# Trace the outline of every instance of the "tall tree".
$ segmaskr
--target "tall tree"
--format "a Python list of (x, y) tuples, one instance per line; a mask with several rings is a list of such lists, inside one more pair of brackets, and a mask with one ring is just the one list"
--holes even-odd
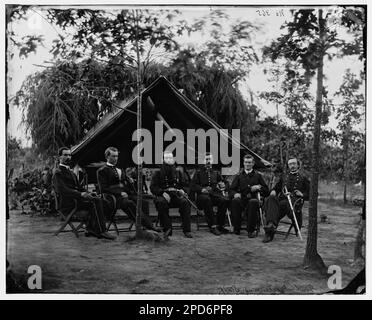
[[(293, 10), (293, 20), (285, 25), (287, 33), (280, 37), (275, 41), (265, 50), (265, 54), (271, 57), (274, 61), (282, 57), (295, 61), (300, 61), (306, 72), (306, 75), (310, 78), (316, 75), (316, 89), (315, 110), (313, 134), (313, 147), (311, 184), (309, 206), (309, 220), (308, 233), (305, 256), (303, 262), (304, 267), (315, 268), (323, 272), (325, 271), (325, 265), (317, 249), (317, 214), (318, 184), (320, 161), (320, 148), (321, 126), (322, 110), (324, 103), (324, 96), (326, 92), (323, 81), (324, 75), (323, 67), (325, 58), (332, 59), (338, 55), (333, 48), (346, 48), (348, 43), (337, 35), (339, 31), (335, 26), (340, 26), (340, 23), (327, 24), (327, 20), (337, 21), (337, 17), (346, 13), (342, 10), (328, 10), (325, 14), (321, 8), (316, 10)], [(346, 49), (343, 54), (347, 54)], [(354, 54), (354, 52), (349, 52), (349, 54)]]
[(317, 211), (318, 189), (318, 179), (320, 163), (320, 140), (321, 120), (322, 104), (323, 100), (322, 96), (323, 92), (323, 67), (325, 51), (325, 38), (326, 34), (325, 25), (325, 21), (323, 17), (323, 12), (320, 8), (318, 12), (319, 38), (318, 45), (318, 52), (317, 81), (316, 102), (313, 149), (313, 159), (312, 176), (310, 190), (309, 217), (309, 222), (307, 242), (304, 263), (305, 267), (312, 266), (321, 269), (325, 268), (325, 265), (321, 257), (318, 253), (317, 246)]
[[(142, 97), (143, 77), (141, 68), (140, 49), (139, 41), (138, 37), (139, 21), (139, 10), (135, 10), (134, 14), (134, 18), (136, 22), (136, 41), (135, 43), (137, 59), (137, 107), (137, 141), (140, 141), (141, 134), (140, 131), (142, 128)], [(136, 238), (144, 238), (141, 222), (142, 201), (143, 185), (143, 167), (140, 161), (140, 155), (138, 151), (137, 160), (137, 189), (136, 224)]]
[(363, 74), (359, 78), (347, 68), (343, 81), (339, 89), (336, 93), (336, 96), (342, 97), (343, 101), (336, 110), (336, 118), (338, 122), (337, 128), (341, 131), (341, 145), (343, 149), (343, 159), (344, 193), (343, 199), (345, 204), (347, 203), (347, 186), (351, 177), (350, 173), (350, 169), (352, 154), (350, 151), (351, 144), (355, 142), (358, 134), (359, 133), (352, 129), (359, 126), (364, 117), (364, 109), (365, 105), (364, 92), (360, 90), (363, 89)]

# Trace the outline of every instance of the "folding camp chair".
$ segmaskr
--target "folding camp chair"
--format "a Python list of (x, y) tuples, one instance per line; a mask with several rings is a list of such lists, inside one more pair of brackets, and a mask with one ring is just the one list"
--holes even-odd
[[(276, 234), (286, 235), (284, 239), (286, 239), (290, 236), (288, 235), (295, 235), (297, 238), (299, 235), (299, 233), (295, 225), (295, 222), (293, 218), (291, 219), (287, 217), (286, 217), (279, 222), (279, 225), (289, 225), (289, 227), (286, 232), (282, 230), (278, 230), (277, 229)], [(302, 209), (304, 202), (303, 198), (298, 198), (297, 200), (293, 202), (293, 207), (296, 213), (297, 212), (301, 212), (302, 215)], [(291, 233), (292, 228), (294, 230), (294, 234), (293, 232)]]
[(116, 197), (112, 194), (104, 193), (102, 193), (100, 184), (98, 182), (98, 170), (97, 172), (97, 182), (96, 189), (103, 199), (112, 203), (113, 205), (112, 211), (109, 214), (108, 223), (107, 221), (106, 232), (110, 231), (110, 227), (113, 226), (115, 231), (118, 236), (120, 231), (128, 232), (131, 231), (133, 226), (135, 222), (131, 221), (129, 227), (125, 228), (121, 228), (119, 229), (117, 225), (117, 216), (116, 214), (118, 210), (117, 205)]
[[(196, 222), (197, 224), (197, 230), (199, 230), (201, 228), (209, 228), (208, 224), (206, 223), (201, 223), (200, 220), (203, 219), (204, 215), (199, 213), (198, 212), (196, 216), (197, 218)], [(228, 221), (228, 230), (231, 232), (233, 232), (233, 228), (232, 226), (230, 209), (229, 208), (226, 210), (226, 214)], [(217, 206), (213, 206), (213, 210), (216, 215), (217, 213), (218, 208)]]
[[(201, 212), (203, 211), (199, 209), (194, 211), (196, 212), (196, 223), (198, 232), (201, 228), (209, 228), (208, 224), (207, 223), (205, 218), (205, 214)], [(216, 208), (214, 205), (213, 210), (215, 212), (216, 212)], [(204, 223), (202, 223), (202, 221), (204, 218)]]
[(110, 194), (104, 194), (102, 195), (105, 200), (111, 199), (112, 202), (114, 206), (112, 212), (110, 212), (109, 218), (107, 224), (106, 231), (110, 231), (111, 226), (113, 226), (115, 231), (117, 235), (119, 235), (119, 231), (126, 232), (128, 232), (133, 231), (133, 227), (135, 223), (134, 221), (130, 220), (129, 225), (128, 227), (124, 227), (120, 228), (118, 226), (118, 220), (117, 211), (118, 211), (116, 199), (114, 195)]
[(72, 230), (69, 231), (74, 233), (76, 237), (79, 237), (78, 232), (79, 234), (80, 229), (84, 229), (84, 221), (80, 222), (77, 227), (75, 227), (72, 220), (74, 216), (77, 212), (77, 200), (73, 198), (74, 202), (74, 206), (73, 208), (66, 216), (61, 212), (60, 207), (60, 195), (56, 192), (54, 191), (55, 202), (55, 206), (56, 210), (61, 217), (63, 221), (63, 222), (59, 229), (55, 232), (55, 236), (56, 236), (61, 232), (68, 232), (68, 230), (64, 230), (68, 224)]

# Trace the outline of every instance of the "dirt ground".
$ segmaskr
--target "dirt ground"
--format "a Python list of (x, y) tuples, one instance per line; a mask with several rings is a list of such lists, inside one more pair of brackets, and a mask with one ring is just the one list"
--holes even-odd
[[(266, 244), (262, 243), (263, 233), (254, 239), (249, 239), (245, 230), (239, 236), (232, 234), (223, 235), (218, 237), (203, 229), (196, 231), (196, 223), (192, 225), (194, 238), (188, 239), (184, 237), (181, 230), (175, 230), (169, 242), (155, 242), (127, 241), (134, 232), (122, 232), (115, 241), (102, 240), (81, 236), (77, 238), (71, 233), (63, 233), (57, 236), (52, 235), (60, 223), (60, 218), (23, 215), (18, 211), (11, 211), (8, 226), (8, 259), (15, 275), (22, 283), (29, 276), (27, 270), (30, 265), (39, 265), (42, 271), (42, 289), (32, 292), (51, 293), (106, 293), (129, 294), (314, 294), (328, 291), (327, 283), (328, 277), (309, 270), (304, 270), (301, 265), (305, 250), (307, 231), (307, 204), (304, 205), (304, 215), (303, 242), (291, 235), (286, 241), (282, 235), (277, 235), (272, 243)], [(320, 202), (318, 215), (327, 214), (328, 222), (318, 224), (318, 251), (327, 266), (336, 264), (342, 268), (343, 287), (360, 271), (361, 266), (352, 265), (354, 244), (359, 218), (360, 208), (353, 206), (342, 206), (334, 203)]]

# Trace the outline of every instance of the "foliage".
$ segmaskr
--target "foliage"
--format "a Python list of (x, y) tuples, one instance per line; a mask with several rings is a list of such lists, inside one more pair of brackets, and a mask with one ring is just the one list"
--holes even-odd
[[(365, 173), (365, 161), (361, 161), (361, 159), (365, 159), (365, 140), (364, 133), (352, 129), (359, 125), (364, 117), (364, 112), (365, 104), (364, 93), (360, 91), (363, 87), (363, 73), (360, 79), (347, 68), (343, 81), (335, 96), (340, 96), (343, 100), (336, 110), (336, 118), (338, 121), (338, 128), (341, 132), (339, 136), (343, 154), (343, 179), (345, 182), (345, 188), (347, 188), (347, 182), (357, 174), (359, 175)], [(345, 190), (344, 202), (347, 202), (346, 192)], [(365, 180), (363, 176), (361, 180)]]
[[(105, 61), (109, 60), (118, 65), (125, 66), (136, 67), (135, 46), (135, 41), (139, 40), (139, 49), (141, 54), (149, 54), (152, 48), (158, 46), (168, 51), (175, 50), (178, 46), (175, 38), (182, 33), (185, 28), (185, 21), (174, 21), (179, 11), (157, 10), (136, 10), (138, 16), (135, 15), (135, 10), (118, 10), (62, 9), (49, 9), (47, 16), (52, 23), (62, 28), (63, 31), (68, 31), (55, 42), (52, 51), (55, 57), (60, 57), (64, 59), (69, 58), (73, 59), (90, 56), (91, 58), (100, 59)], [(173, 26), (167, 23), (173, 21)]]
[(13, 160), (18, 157), (23, 156), (24, 156), (24, 151), (21, 146), (21, 142), (20, 140), (15, 138), (16, 137), (7, 136), (7, 156), (8, 160)]
[(268, 101), (284, 107), (287, 118), (293, 121), (294, 125), (299, 128), (303, 127), (305, 130), (312, 123), (313, 117), (313, 113), (309, 105), (309, 104), (313, 103), (314, 99), (309, 90), (310, 82), (303, 72), (301, 64), (299, 62), (285, 61), (284, 66), (275, 65), (265, 72), (269, 72), (273, 75), (269, 81), (273, 83), (273, 90), (261, 92), (260, 97)]
[(182, 88), (185, 95), (202, 110), (224, 128), (229, 129), (234, 128), (238, 128), (242, 129), (242, 136), (246, 136), (248, 131), (254, 124), (255, 118), (258, 114), (256, 106), (248, 104), (243, 98), (236, 82), (239, 76), (239, 72), (227, 69), (216, 64), (207, 65), (205, 59), (197, 54), (196, 50), (191, 49), (181, 51), (175, 59), (171, 62), (170, 67), (165, 70), (165, 74), (172, 83), (178, 88)]
[(122, 100), (133, 92), (133, 72), (126, 72), (110, 63), (105, 64), (89, 59), (79, 63), (64, 61), (60, 61), (41, 72), (29, 76), (23, 84), (16, 96), (15, 103), (21, 106), (23, 110), (23, 120), (33, 139), (37, 150), (48, 155), (54, 154), (60, 146), (66, 145), (71, 146), (84, 136), (86, 132), (94, 126), (102, 115), (112, 109), (116, 102)]
[(45, 168), (44, 170), (36, 169), (22, 174), (9, 181), (11, 194), (12, 195), (11, 200), (13, 202), (10, 209), (21, 209), (23, 213), (36, 213), (46, 215), (54, 213), (55, 209), (54, 197), (51, 186), (51, 177), (52, 173), (49, 168)]
[[(33, 10), (31, 6), (23, 5), (11, 5), (7, 4), (6, 7), (6, 13), (7, 29), (6, 31), (8, 44), (17, 48), (19, 52), (19, 57), (27, 57), (31, 53), (35, 53), (38, 46), (43, 44), (44, 37), (40, 35), (27, 35), (20, 37), (14, 32), (11, 26), (12, 23), (18, 21), (26, 19), (29, 12)], [(9, 52), (11, 58), (13, 57), (14, 53), (11, 49)]]
[[(308, 124), (307, 130), (311, 130), (314, 119), (314, 111), (306, 105), (314, 101), (308, 90), (321, 57), (331, 60), (348, 55), (356, 55), (363, 60), (363, 23), (364, 12), (363, 8), (345, 9), (336, 6), (336, 9), (327, 11), (325, 18), (325, 39), (319, 39), (319, 23), (313, 9), (293, 10), (293, 20), (282, 27), (288, 32), (281, 36), (269, 46), (264, 48), (263, 53), (264, 57), (268, 58), (273, 62), (277, 61), (286, 67), (282, 72), (285, 76), (279, 90), (273, 90), (272, 92), (264, 93), (260, 96), (270, 101), (274, 101), (284, 106), (286, 115), (298, 125)], [(327, 97), (327, 90), (324, 85), (323, 89), (322, 124), (326, 124), (334, 108), (332, 100)], [(341, 35), (342, 31), (352, 33), (352, 41), (347, 41)], [(273, 81), (278, 81), (278, 67), (274, 67), (271, 71), (273, 75)]]
[(230, 16), (222, 10), (213, 10), (207, 15), (202, 17), (194, 22), (189, 30), (190, 36), (202, 33), (203, 36), (206, 30), (208, 30), (209, 35), (207, 40), (201, 45), (195, 48), (200, 60), (202, 60), (208, 65), (213, 65), (234, 71), (237, 77), (243, 77), (249, 73), (251, 65), (259, 62), (259, 58), (253, 44), (254, 37), (259, 31), (260, 27), (246, 20), (239, 20), (235, 22), (229, 28), (228, 26), (231, 21)]
[(364, 83), (363, 78), (359, 78), (353, 73), (348, 68), (343, 78), (343, 82), (338, 90), (335, 95), (342, 97), (343, 101), (341, 105), (336, 109), (336, 118), (338, 121), (338, 129), (344, 132), (344, 131), (357, 125), (362, 121), (364, 114), (365, 101), (364, 97), (364, 93), (360, 90)]

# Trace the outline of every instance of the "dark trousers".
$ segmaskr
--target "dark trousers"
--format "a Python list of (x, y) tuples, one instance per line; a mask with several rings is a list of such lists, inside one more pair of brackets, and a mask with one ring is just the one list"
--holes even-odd
[[(213, 226), (218, 225), (221, 229), (225, 224), (226, 212), (229, 204), (229, 200), (222, 197), (202, 193), (197, 196), (197, 205), (199, 209), (204, 211), (207, 223), (210, 228)], [(218, 206), (217, 217), (215, 215), (213, 211), (213, 206)]]
[(256, 230), (257, 226), (259, 211), (259, 201), (256, 199), (248, 199), (234, 198), (231, 205), (232, 221), (233, 226), (235, 231), (240, 231), (241, 227), (242, 215), (242, 211), (244, 211), (246, 215), (247, 223), (247, 231), (252, 232)]
[[(276, 227), (282, 218), (287, 215), (293, 221), (293, 214), (287, 199), (278, 199), (278, 197), (270, 195), (265, 201), (264, 208), (265, 213), (266, 212), (266, 223), (272, 222)], [(302, 226), (302, 217), (301, 208), (295, 208), (296, 216), (297, 221), (300, 229)]]
[[(136, 220), (136, 203), (132, 200), (128, 198), (120, 197), (116, 197), (117, 203), (117, 208), (119, 208), (123, 210), (131, 220), (135, 222)], [(151, 229), (154, 227), (153, 226), (148, 214), (146, 215), (142, 210), (141, 221), (141, 225), (147, 229)], [(143, 201), (142, 207), (144, 206), (144, 202)], [(148, 207), (148, 202), (147, 205)]]
[(182, 224), (183, 232), (191, 232), (191, 209), (190, 204), (188, 200), (182, 197), (180, 198), (174, 194), (170, 194), (171, 200), (169, 204), (163, 196), (159, 196), (155, 198), (155, 205), (158, 212), (160, 223), (164, 231), (169, 230), (167, 229), (172, 229), (172, 223), (171, 218), (169, 214), (169, 208), (179, 208), (179, 212), (182, 220)]
[(99, 198), (89, 201), (78, 201), (77, 206), (77, 210), (85, 210), (89, 212), (88, 216), (86, 218), (85, 222), (87, 231), (92, 232), (96, 234), (100, 234), (106, 231), (106, 227), (105, 223), (106, 223), (105, 213), (109, 211), (109, 207), (107, 202)]

